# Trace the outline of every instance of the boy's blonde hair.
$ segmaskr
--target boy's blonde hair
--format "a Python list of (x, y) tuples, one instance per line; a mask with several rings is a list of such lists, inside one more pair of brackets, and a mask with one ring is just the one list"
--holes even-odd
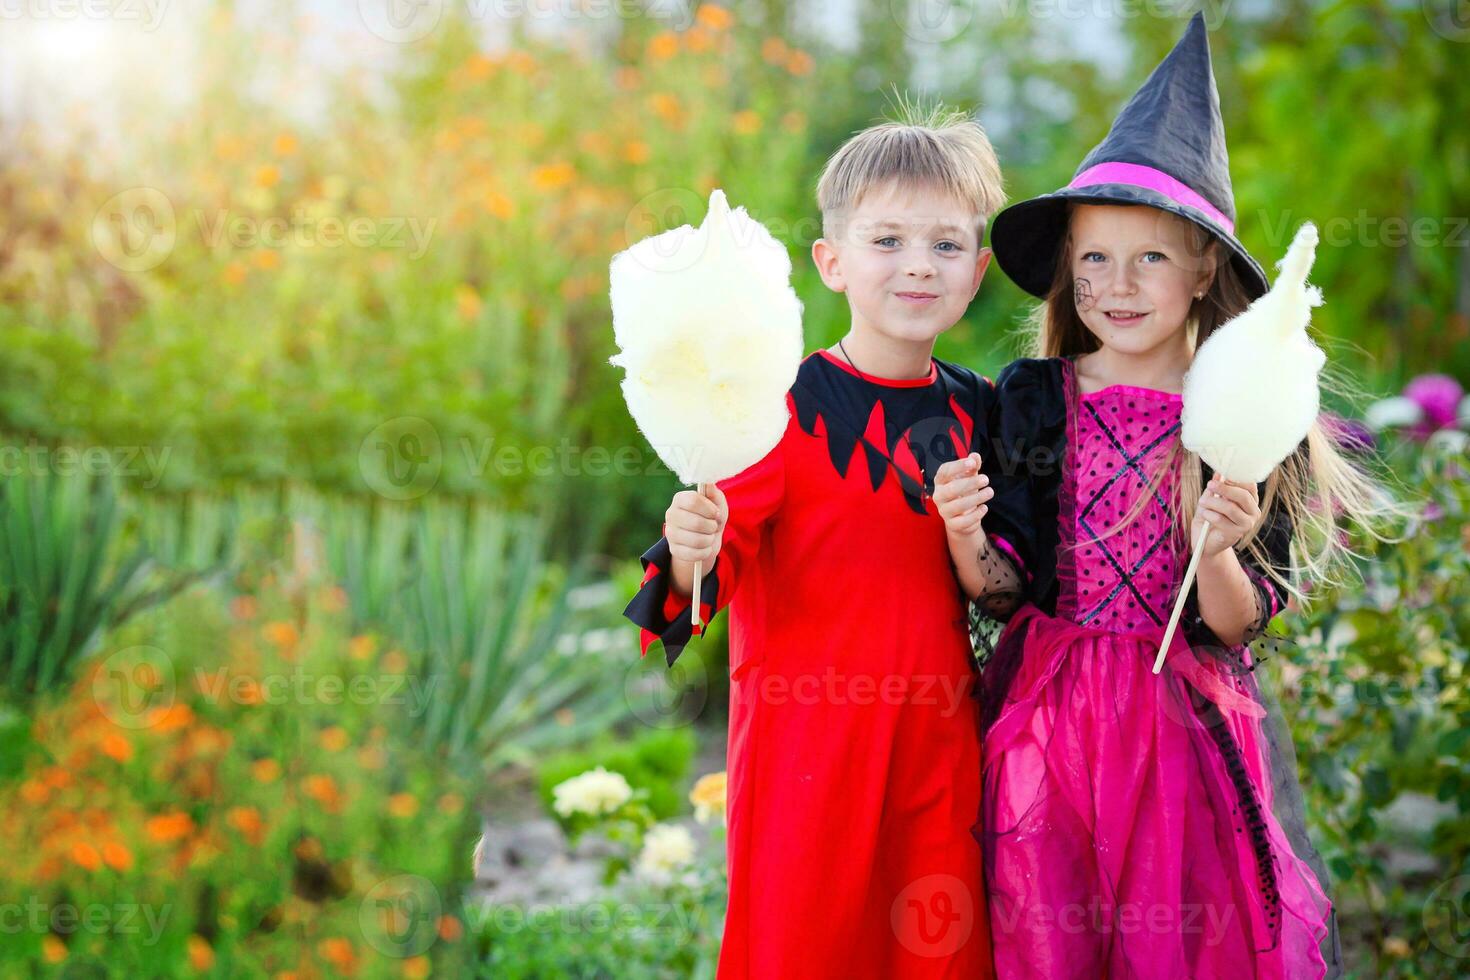
[(938, 105), (928, 108), (900, 103), (896, 118), (860, 131), (841, 146), (826, 163), (817, 184), (817, 197), (822, 216), (824, 238), (837, 238), (847, 216), (872, 191), (891, 185), (901, 188), (931, 188), (948, 194), (977, 215), (977, 243), (983, 242), (984, 228), (993, 214), (1005, 204), (1002, 175), (994, 149), (980, 124), (963, 111)]

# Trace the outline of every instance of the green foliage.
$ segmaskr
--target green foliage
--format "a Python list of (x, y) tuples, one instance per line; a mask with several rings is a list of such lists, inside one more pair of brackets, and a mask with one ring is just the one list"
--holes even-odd
[[(1288, 612), (1272, 628), (1282, 639), (1273, 669), (1297, 748), (1311, 827), (1333, 874), (1344, 923), (1344, 943), (1353, 958), (1365, 958), (1385, 975), (1411, 977), (1450, 975), (1456, 965), (1424, 920), (1426, 897), (1443, 882), (1470, 871), (1470, 689), (1470, 540), (1465, 531), (1470, 512), (1470, 465), (1464, 434), (1446, 430), (1422, 447), (1408, 442), (1391, 447), (1411, 501), (1426, 511), (1427, 518), (1410, 525), (1405, 541), (1387, 544), (1360, 535), (1353, 543), (1363, 556), (1360, 580), (1315, 590), (1308, 609)], [(1391, 849), (1428, 855), (1436, 871), (1399, 870), (1389, 861)], [(1417, 814), (1436, 813), (1433, 824), (1405, 826), (1402, 814), (1390, 821), (1391, 811), (1407, 805)]]
[(14, 698), (27, 698), (69, 681), (75, 663), (94, 646), (102, 632), (184, 588), (193, 578), (187, 575), (170, 575), (160, 584), (157, 566), (142, 547), (130, 547), (119, 559), (113, 554), (120, 544), (117, 498), (112, 480), (102, 475), (65, 476), (46, 472), (8, 476), (0, 481), (0, 691)]

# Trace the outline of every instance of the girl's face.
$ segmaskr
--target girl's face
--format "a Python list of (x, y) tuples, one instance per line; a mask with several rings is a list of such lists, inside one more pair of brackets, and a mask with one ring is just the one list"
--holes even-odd
[(1080, 205), (1072, 212), (1070, 261), (1075, 303), (1080, 319), (1102, 346), (1123, 354), (1139, 355), (1178, 341), (1184, 330), (1192, 303), (1209, 289), (1214, 275), (1210, 252), (1200, 255), (1189, 223), (1167, 212), (1145, 206), (1112, 206)]

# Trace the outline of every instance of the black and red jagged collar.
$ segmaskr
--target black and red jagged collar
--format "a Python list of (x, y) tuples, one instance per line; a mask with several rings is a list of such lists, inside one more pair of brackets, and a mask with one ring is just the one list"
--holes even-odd
[(924, 515), (938, 467), (971, 451), (977, 423), (983, 428), (993, 388), (989, 381), (965, 368), (935, 359), (930, 383), (888, 385), (863, 379), (819, 352), (804, 359), (792, 391), (798, 423), (809, 436), (824, 435), (832, 465), (840, 477), (846, 477), (858, 444), (863, 446), (871, 489), (879, 492), (891, 469), (910, 509)]

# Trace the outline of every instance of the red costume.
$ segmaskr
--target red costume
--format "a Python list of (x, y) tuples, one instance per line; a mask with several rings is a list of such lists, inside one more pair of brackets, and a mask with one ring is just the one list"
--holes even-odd
[[(976, 824), (980, 802), (978, 713), (965, 601), (951, 568), (943, 522), (929, 499), (936, 468), (981, 446), (994, 388), (967, 369), (934, 360), (927, 379), (870, 379), (824, 351), (806, 357), (787, 401), (792, 415), (782, 441), (756, 465), (719, 484), (730, 506), (720, 554), (703, 581), (701, 599), (706, 619), (730, 604), (730, 727), (727, 759), (730, 893), (719, 971), (720, 980), (804, 978), (981, 978), (993, 975)], [(643, 628), (642, 650), (660, 638), (671, 664), (690, 638), (689, 607), (669, 590), (669, 546), (662, 539), (642, 557), (647, 576), (625, 614)]]

